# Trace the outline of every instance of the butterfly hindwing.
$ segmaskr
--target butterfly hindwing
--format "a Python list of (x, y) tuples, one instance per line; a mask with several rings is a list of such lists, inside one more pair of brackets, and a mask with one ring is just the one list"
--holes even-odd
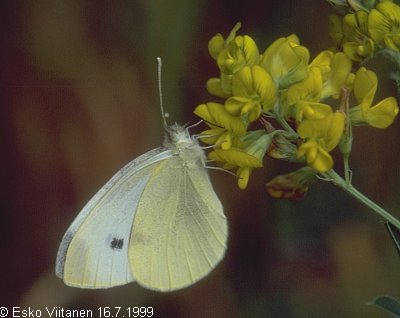
[(163, 161), (152, 173), (144, 189), (138, 206), (129, 246), (129, 255), (132, 272), (135, 280), (142, 285), (148, 288), (164, 291), (174, 290), (188, 286), (205, 276), (216, 266), (223, 256), (226, 248), (227, 232), (227, 225), (222, 206), (213, 189), (206, 170), (200, 161), (193, 161), (191, 167), (186, 166), (180, 157), (176, 156)]

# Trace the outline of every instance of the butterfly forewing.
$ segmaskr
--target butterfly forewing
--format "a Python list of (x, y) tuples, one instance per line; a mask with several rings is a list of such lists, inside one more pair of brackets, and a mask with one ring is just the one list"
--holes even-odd
[(56, 274), (64, 280), (67, 285), (86, 288), (105, 288), (125, 284), (134, 280), (129, 266), (128, 251), (129, 239), (137, 205), (144, 188), (152, 172), (161, 161), (171, 156), (171, 152), (162, 148), (158, 148), (139, 157), (128, 164), (117, 173), (88, 203), (82, 210), (65, 234), (59, 249), (56, 262)]

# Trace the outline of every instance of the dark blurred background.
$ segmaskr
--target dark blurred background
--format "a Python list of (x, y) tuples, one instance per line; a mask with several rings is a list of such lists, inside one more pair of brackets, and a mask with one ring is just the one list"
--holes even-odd
[[(196, 105), (215, 99), (206, 92), (205, 83), (208, 78), (217, 75), (217, 69), (207, 50), (208, 40), (219, 31), (226, 36), (238, 20), (243, 26), (239, 33), (252, 35), (262, 51), (276, 38), (296, 33), (313, 57), (320, 51), (329, 47), (327, 16), (335, 10), (322, 0), (283, 1), (125, 0), (104, 1), (76, 0), (16, 0), (1, 2), (0, 139), (1, 143), (0, 306), (19, 306), (37, 308), (56, 305), (68, 309), (87, 309), (102, 306), (153, 306), (158, 317), (388, 317), (382, 312), (365, 304), (378, 294), (390, 294), (400, 299), (400, 260), (379, 217), (332, 185), (318, 180), (302, 202), (275, 201), (264, 193), (264, 183), (276, 175), (290, 172), (293, 168), (290, 164), (266, 160), (265, 167), (254, 172), (247, 190), (240, 191), (231, 175), (212, 171), (211, 178), (224, 205), (230, 226), (229, 248), (223, 262), (207, 277), (191, 287), (173, 293), (159, 293), (146, 290), (134, 283), (106, 290), (90, 291), (67, 287), (54, 275), (54, 264), (58, 245), (67, 227), (88, 199), (124, 164), (146, 151), (159, 146), (163, 138), (157, 89), (156, 56), (163, 57), (164, 103), (173, 120), (183, 123), (197, 121), (192, 112)], [(400, 218), (398, 189), (400, 185), (399, 122), (386, 129), (356, 128), (354, 148), (351, 158), (354, 186)], [(396, 92), (394, 84), (387, 79), (391, 66), (379, 60), (367, 66), (377, 71), (381, 79), (376, 101)], [(337, 155), (336, 168), (341, 172), (341, 163)]]

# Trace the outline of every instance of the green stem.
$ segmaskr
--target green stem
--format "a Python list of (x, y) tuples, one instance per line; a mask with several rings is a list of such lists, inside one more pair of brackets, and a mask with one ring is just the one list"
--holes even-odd
[(343, 155), (344, 168), (345, 180), (347, 184), (351, 184), (350, 170), (349, 165), (349, 156), (347, 155)]
[(295, 138), (298, 138), (298, 135), (288, 123), (285, 119), (278, 115), (275, 115), (275, 118), (279, 123), (288, 133)]
[(386, 220), (395, 226), (400, 229), (400, 221), (374, 202), (372, 201), (360, 192), (349, 183), (348, 183), (332, 169), (324, 174), (323, 175), (329, 179), (345, 191), (350, 194), (362, 203), (373, 210)]

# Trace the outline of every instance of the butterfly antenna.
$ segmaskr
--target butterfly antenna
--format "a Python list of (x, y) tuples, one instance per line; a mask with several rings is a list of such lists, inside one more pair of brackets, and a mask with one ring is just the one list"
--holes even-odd
[(164, 128), (167, 129), (168, 127), (168, 125), (166, 121), (167, 114), (164, 111), (163, 101), (162, 88), (161, 78), (162, 64), (162, 59), (159, 57), (157, 57), (157, 61), (158, 79), (158, 87), (160, 104), (161, 116), (162, 116)]

